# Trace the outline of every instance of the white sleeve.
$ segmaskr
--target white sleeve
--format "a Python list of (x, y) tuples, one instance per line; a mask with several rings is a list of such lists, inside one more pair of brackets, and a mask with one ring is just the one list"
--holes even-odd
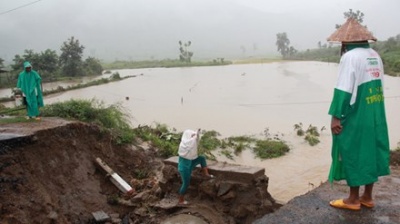
[(351, 55), (347, 53), (343, 55), (340, 61), (339, 67), (338, 78), (336, 86), (337, 89), (350, 93), (353, 93), (353, 91), (355, 80), (355, 67), (354, 62), (352, 59)]

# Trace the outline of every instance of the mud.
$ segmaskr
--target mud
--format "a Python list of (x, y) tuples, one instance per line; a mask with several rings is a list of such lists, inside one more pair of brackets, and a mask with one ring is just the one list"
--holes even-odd
[[(93, 212), (102, 211), (111, 216), (109, 223), (169, 223), (178, 220), (196, 220), (200, 223), (238, 223), (232, 218), (213, 209), (213, 201), (203, 201), (199, 198), (192, 198), (190, 206), (180, 207), (176, 206), (177, 199), (173, 192), (169, 195), (163, 195), (157, 181), (160, 177), (164, 165), (158, 154), (156, 149), (145, 143), (138, 141), (134, 146), (120, 147), (112, 145), (110, 135), (99, 130), (97, 126), (54, 118), (44, 118), (43, 121), (0, 125), (0, 134), (3, 138), (0, 145), (0, 223), (94, 223)], [(363, 209), (359, 212), (344, 211), (329, 207), (328, 201), (346, 196), (348, 187), (341, 182), (332, 188), (326, 182), (305, 195), (295, 198), (275, 212), (259, 218), (255, 223), (322, 223), (361, 223), (399, 223), (400, 197), (400, 150), (391, 155), (392, 175), (380, 179), (375, 188), (377, 206), (372, 209)], [(104, 161), (136, 190), (134, 195), (125, 195), (112, 184), (108, 176), (99, 169), (94, 162), (97, 157)]]

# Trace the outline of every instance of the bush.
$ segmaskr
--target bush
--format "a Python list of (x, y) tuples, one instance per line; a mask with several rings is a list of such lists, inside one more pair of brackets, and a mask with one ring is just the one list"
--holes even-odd
[(285, 155), (290, 149), (288, 145), (281, 141), (271, 140), (267, 139), (269, 140), (257, 140), (256, 145), (253, 150), (255, 152), (256, 156), (262, 159), (273, 158), (279, 157)]
[(101, 102), (94, 100), (70, 100), (64, 102), (47, 105), (41, 109), (41, 115), (46, 117), (61, 117), (61, 118), (77, 120), (84, 122), (96, 124), (105, 129), (111, 132), (114, 141), (118, 144), (133, 143), (134, 136), (128, 120), (129, 116), (123, 112), (123, 108), (117, 104), (106, 106)]

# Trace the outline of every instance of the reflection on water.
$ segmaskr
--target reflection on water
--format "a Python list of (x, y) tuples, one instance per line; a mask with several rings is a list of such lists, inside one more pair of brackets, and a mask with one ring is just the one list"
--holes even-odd
[[(201, 128), (205, 130), (216, 130), (224, 137), (239, 135), (249, 135), (260, 136), (267, 127), (272, 134), (281, 134), (291, 147), (291, 151), (284, 157), (262, 161), (255, 158), (248, 149), (232, 161), (220, 156), (220, 161), (264, 167), (269, 178), (269, 190), (275, 199), (285, 202), (296, 196), (303, 194), (327, 179), (330, 161), (331, 134), (327, 131), (323, 132), (318, 145), (311, 147), (301, 138), (295, 135), (294, 124), (302, 122), (305, 128), (310, 124), (320, 128), (324, 126), (329, 130), (330, 118), (327, 114), (336, 80), (337, 64), (314, 62), (282, 62), (279, 63), (235, 65), (212, 67), (140, 69), (132, 70), (119, 70), (120, 76), (133, 75), (139, 76), (119, 82), (72, 91), (57, 95), (46, 97), (45, 104), (76, 98), (91, 99), (96, 98), (108, 103), (120, 102), (131, 114), (133, 125), (162, 123), (181, 131), (187, 128)], [(385, 77), (386, 110), (389, 124), (391, 144), (393, 149), (400, 140), (400, 111), (399, 107), (400, 95), (400, 79), (392, 77)]]

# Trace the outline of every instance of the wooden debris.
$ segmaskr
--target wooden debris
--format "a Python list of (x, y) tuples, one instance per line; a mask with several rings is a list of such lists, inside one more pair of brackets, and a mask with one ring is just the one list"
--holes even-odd
[(96, 158), (96, 162), (110, 177), (111, 182), (121, 191), (124, 193), (126, 193), (132, 190), (132, 187), (115, 172), (103, 161), (99, 158)]

